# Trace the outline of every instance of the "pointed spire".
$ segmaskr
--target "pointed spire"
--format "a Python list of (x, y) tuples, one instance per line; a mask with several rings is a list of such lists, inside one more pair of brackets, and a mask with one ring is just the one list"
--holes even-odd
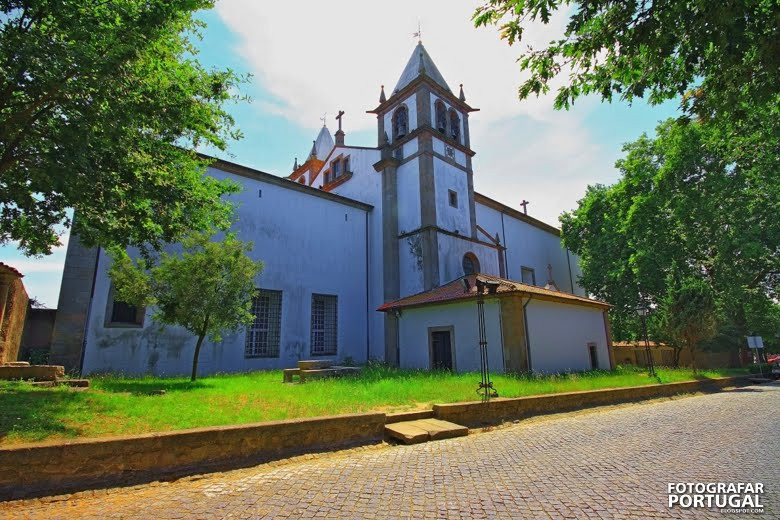
[(330, 132), (326, 126), (323, 126), (320, 131), (314, 143), (312, 150), (313, 156), (320, 160), (325, 160), (330, 153), (334, 146), (334, 140)]
[(465, 102), (466, 100), (465, 95), (463, 89), (463, 85), (461, 82), (460, 86), (460, 90), (459, 97), (460, 101)]
[(314, 139), (313, 142), (312, 148), (310, 154), (310, 158), (316, 158), (317, 154), (316, 142)]
[(392, 92), (394, 93), (400, 91), (419, 76), (423, 74), (449, 92), (451, 91), (446, 82), (433, 61), (425, 48), (420, 41), (415, 48), (401, 75), (397, 84)]
[(379, 100), (380, 103), (384, 103), (386, 100), (386, 96), (384, 90), (384, 85), (381, 85), (381, 91), (380, 95)]
[(296, 156), (295, 158), (293, 170), (294, 171), (298, 169), (299, 167), (298, 160)]

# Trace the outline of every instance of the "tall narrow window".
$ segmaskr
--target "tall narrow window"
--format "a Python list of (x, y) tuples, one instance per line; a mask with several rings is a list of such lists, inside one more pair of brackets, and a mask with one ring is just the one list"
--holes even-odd
[(403, 105), (402, 105), (396, 109), (393, 115), (393, 140), (404, 137), (408, 132), (408, 109)]
[(257, 294), (253, 299), (251, 311), (255, 318), (252, 324), (247, 328), (245, 348), (245, 358), (261, 357), (268, 358), (279, 358), (279, 352), (281, 319), (282, 291), (259, 289)]
[(335, 355), (337, 351), (337, 296), (332, 295), (312, 294), (311, 322), (311, 355)]
[(333, 177), (334, 179), (340, 176), (342, 172), (341, 170), (342, 166), (342, 161), (338, 159), (333, 161), (332, 165)]
[(443, 102), (438, 99), (435, 104), (435, 116), (436, 126), (437, 130), (443, 134), (446, 134), (446, 130), (447, 116), (446, 108)]
[(350, 167), (350, 157), (348, 156), (343, 159), (343, 169), (344, 173), (349, 173), (351, 172)]
[(450, 137), (456, 141), (460, 142), (460, 119), (456, 111), (451, 109), (449, 113), (450, 121)]

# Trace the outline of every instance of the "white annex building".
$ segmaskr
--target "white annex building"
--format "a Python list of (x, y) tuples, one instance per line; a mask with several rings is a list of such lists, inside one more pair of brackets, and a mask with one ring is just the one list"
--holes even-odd
[[(459, 371), (479, 370), (475, 278), (490, 282), (494, 292), (485, 296), (486, 333), (492, 371), (560, 371), (610, 367), (607, 304), (588, 299), (576, 282), (580, 273), (577, 258), (561, 246), (558, 229), (474, 191), (469, 116), (475, 110), (466, 101), (462, 88), (456, 93), (451, 90), (422, 44), (418, 43), (392, 92), (381, 91), (378, 105), (371, 112), (377, 116), (377, 148), (348, 146), (340, 123), (334, 139), (324, 126), (312, 146), (310, 155), (286, 179), (218, 159), (207, 174), (241, 183), (243, 191), (232, 196), (238, 203), (236, 230), (242, 240), (255, 242), (253, 254), (266, 265), (256, 282), (259, 292), (252, 305), (257, 320), (246, 330), (225, 336), (221, 345), (203, 343), (198, 372), (207, 373), (293, 367), (299, 359), (317, 358), (361, 362), (374, 358), (407, 368), (448, 368)], [(52, 346), (52, 361), (88, 373), (111, 371), (167, 375), (188, 373), (196, 339), (182, 329), (154, 324), (150, 309), (137, 309), (114, 299), (108, 272), (110, 258), (100, 249), (86, 249), (74, 238), (69, 243)]]

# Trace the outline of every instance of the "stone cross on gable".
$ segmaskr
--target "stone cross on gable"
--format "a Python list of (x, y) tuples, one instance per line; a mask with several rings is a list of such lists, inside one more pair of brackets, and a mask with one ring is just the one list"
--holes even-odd
[(523, 200), (520, 205), (523, 207), (524, 214), (527, 214), (527, 206), (529, 203), (529, 201), (525, 200)]
[(342, 116), (346, 113), (342, 110), (339, 110), (337, 115), (336, 118), (338, 121), (338, 130), (342, 130)]

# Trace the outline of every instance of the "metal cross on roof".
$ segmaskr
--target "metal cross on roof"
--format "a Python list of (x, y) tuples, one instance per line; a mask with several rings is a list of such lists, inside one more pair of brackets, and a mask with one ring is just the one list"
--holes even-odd
[(413, 37), (417, 37), (418, 38), (418, 42), (421, 42), (421, 33), (422, 35), (420, 23), (418, 20), (418, 31), (414, 33), (413, 32)]
[(326, 125), (326, 121), (327, 113), (326, 111), (323, 115), (323, 117), (319, 119), (323, 122), (323, 127), (327, 126)]
[(342, 116), (343, 116), (345, 112), (343, 110), (339, 110), (337, 115), (336, 118), (338, 121), (338, 130), (342, 130)]

